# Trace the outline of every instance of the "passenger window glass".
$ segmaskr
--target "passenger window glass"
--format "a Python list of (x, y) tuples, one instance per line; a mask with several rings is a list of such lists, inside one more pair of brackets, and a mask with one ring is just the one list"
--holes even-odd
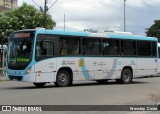
[(83, 39), (83, 54), (86, 55), (100, 55), (101, 53), (101, 44), (99, 39)]
[(152, 56), (156, 56), (157, 50), (157, 46), (156, 42), (152, 42)]
[(38, 41), (37, 44), (37, 49), (36, 47), (37, 51), (37, 56), (53, 56), (54, 54), (54, 43), (51, 41)]
[(63, 37), (60, 39), (60, 55), (79, 55), (79, 39), (77, 38)]
[(160, 47), (158, 47), (158, 51), (159, 57), (160, 59)]
[(51, 37), (49, 38), (46, 36), (40, 36), (37, 38), (36, 49), (36, 59), (37, 61), (49, 58), (52, 58), (54, 55), (54, 36), (52, 39)]
[(136, 42), (135, 41), (127, 40), (122, 40), (121, 43), (121, 52), (123, 56), (127, 55), (125, 56), (131, 56), (136, 55)]
[(141, 41), (139, 41), (137, 46), (138, 50), (138, 56), (151, 56), (151, 42)]
[(119, 53), (119, 41), (117, 40), (106, 39), (108, 40), (104, 40), (103, 43), (103, 55), (118, 55)]

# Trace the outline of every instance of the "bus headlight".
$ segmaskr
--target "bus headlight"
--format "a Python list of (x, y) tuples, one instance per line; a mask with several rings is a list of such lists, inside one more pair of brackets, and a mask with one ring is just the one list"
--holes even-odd
[(26, 74), (29, 74), (31, 70), (31, 67), (30, 67), (26, 70)]

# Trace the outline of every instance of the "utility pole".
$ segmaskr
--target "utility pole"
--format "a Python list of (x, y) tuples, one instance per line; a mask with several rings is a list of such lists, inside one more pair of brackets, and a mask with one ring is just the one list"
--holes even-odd
[(44, 25), (43, 25), (45, 29), (46, 27), (46, 19), (47, 21), (46, 17), (47, 19), (47, 14), (48, 10), (50, 10), (58, 0), (54, 0), (56, 1), (48, 8), (47, 4), (48, 2), (48, 0), (45, 0), (44, 7), (44, 9), (37, 4), (34, 0), (31, 0), (41, 9), (39, 10), (44, 12)]
[(45, 0), (44, 13), (44, 28), (46, 28), (46, 14), (48, 9), (47, 6), (47, 0)]
[(126, 7), (125, 4), (126, 6), (125, 2), (128, 0), (124, 0), (124, 28), (124, 32), (126, 32), (126, 20), (125, 7)]
[(64, 32), (65, 30), (65, 13), (64, 15)]

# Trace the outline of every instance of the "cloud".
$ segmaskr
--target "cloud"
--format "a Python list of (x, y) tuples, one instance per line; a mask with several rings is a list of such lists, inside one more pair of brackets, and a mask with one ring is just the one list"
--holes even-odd
[[(75, 31), (79, 30), (83, 30), (87, 28), (99, 29), (112, 30), (119, 31), (123, 31), (124, 21), (123, 23), (124, 1), (122, 0), (58, 0), (58, 1), (49, 11), (49, 13), (57, 23), (57, 25), (55, 29), (63, 29), (64, 27), (64, 13), (66, 17), (66, 30), (75, 30)], [(159, 15), (160, 8), (159, 8), (158, 4), (160, 4), (160, 0), (127, 0), (126, 3), (126, 27), (127, 31), (133, 32), (135, 34), (144, 35), (145, 29), (151, 26), (152, 25), (154, 20), (160, 18)], [(20, 6), (22, 3), (24, 1), (30, 4), (35, 5), (32, 1), (33, 0), (23, 0), (18, 2)], [(44, 1), (34, 0), (39, 6), (43, 6), (44, 5)], [(51, 5), (55, 0), (48, 0), (48, 6), (50, 7)]]

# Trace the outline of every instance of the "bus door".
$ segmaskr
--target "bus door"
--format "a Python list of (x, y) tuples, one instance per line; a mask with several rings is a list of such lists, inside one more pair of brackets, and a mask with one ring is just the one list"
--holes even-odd
[(56, 68), (56, 62), (54, 58), (53, 60), (53, 58), (55, 54), (56, 49), (55, 48), (57, 43), (55, 43), (56, 41), (54, 36), (48, 35), (38, 35), (36, 45), (36, 54), (35, 52), (36, 57), (36, 61), (37, 63), (35, 65), (36, 78), (36, 82), (51, 82), (55, 80), (55, 72), (54, 72)]
[(160, 43), (158, 43), (158, 56), (159, 54), (158, 58), (157, 71), (158, 74), (160, 74)]
[(137, 75), (140, 76), (145, 76), (152, 75), (157, 73), (157, 70), (158, 60), (156, 52), (158, 51), (156, 51), (157, 49), (156, 42), (143, 41), (139, 41), (137, 45), (138, 49), (137, 67)]

